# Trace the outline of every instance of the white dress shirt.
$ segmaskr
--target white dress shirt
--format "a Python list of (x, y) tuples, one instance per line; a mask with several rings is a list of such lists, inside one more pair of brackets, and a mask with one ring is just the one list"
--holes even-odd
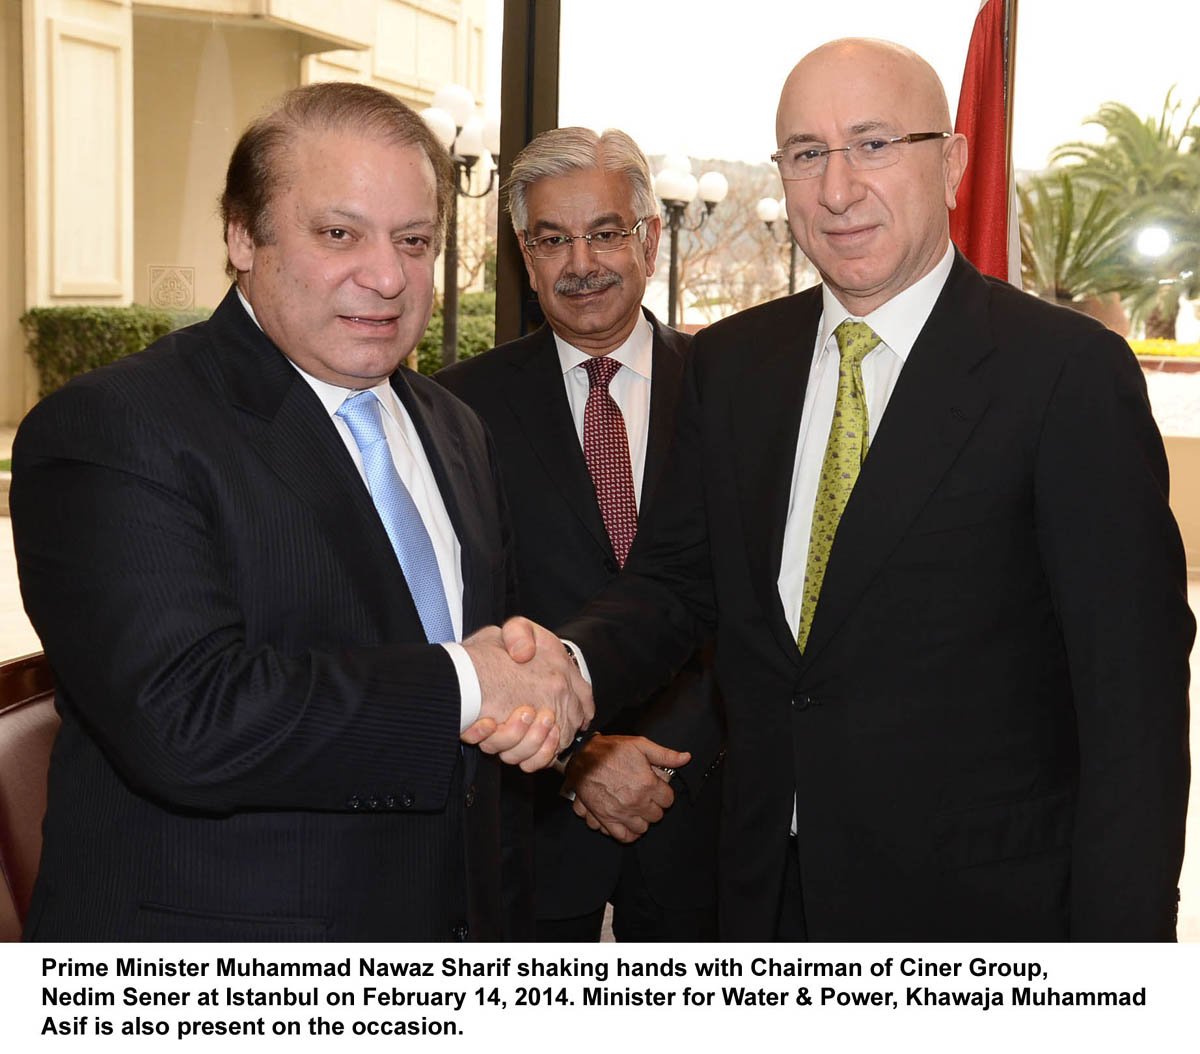
[[(636, 501), (640, 509), (648, 431), (653, 359), (653, 330), (645, 314), (639, 314), (638, 321), (626, 341), (606, 356), (622, 365), (609, 383), (609, 392), (623, 415), (627, 435)], [(581, 447), (583, 443), (584, 413), (591, 384), (583, 364), (593, 357), (572, 346), (555, 333), (554, 338), (562, 370), (567, 397)]]
[[(372, 388), (381, 404), (383, 429), (396, 470), (416, 505), (433, 545), (456, 640), (461, 642), (463, 627), (463, 583), (461, 567), (461, 547), (414, 423), (389, 382), (385, 380)], [(292, 362), (293, 366), (315, 393), (331, 419), (365, 486), (366, 482), (360, 451), (348, 426), (337, 414), (343, 402), (358, 391), (327, 383), (311, 375)], [(460, 728), (465, 729), (478, 717), (483, 701), (477, 673), (465, 649), (459, 643), (443, 643), (453, 662), (460, 686)], [(251, 318), (257, 323), (253, 310), (239, 290), (238, 295)]]
[[(835, 406), (840, 355), (834, 335), (837, 325), (853, 316), (838, 301), (827, 285), (823, 287), (823, 316), (819, 324), (802, 415), (784, 535), (781, 566), (777, 584), (787, 620), (794, 635), (798, 634), (814, 504)], [(882, 340), (862, 361), (862, 373), (868, 410), (869, 436), (874, 437), (905, 362), (947, 280), (955, 256), (952, 244), (932, 271), (862, 319)]]

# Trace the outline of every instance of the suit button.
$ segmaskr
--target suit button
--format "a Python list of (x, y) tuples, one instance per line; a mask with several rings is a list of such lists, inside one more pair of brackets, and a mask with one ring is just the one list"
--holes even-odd
[(400, 796), (399, 801), (401, 808), (407, 809), (412, 808), (415, 803), (415, 799), (411, 793), (405, 792)]
[(802, 711), (807, 709), (814, 703), (810, 696), (806, 695), (798, 695), (793, 698), (792, 704), (794, 709)]
[(453, 925), (450, 930), (452, 938), (457, 941), (464, 942), (468, 939), (469, 933), (468, 925), (464, 922), (460, 922)]
[(395, 797), (392, 795), (388, 795), (383, 799), (383, 804), (386, 809), (391, 810), (395, 809), (397, 804)]
[(604, 568), (607, 573), (611, 575), (616, 575), (620, 569), (615, 560), (611, 558), (606, 558), (604, 562)]
[(362, 807), (362, 803), (359, 797), (356, 795), (350, 798), (346, 803), (347, 809), (354, 811), (359, 811)]
[(379, 801), (374, 795), (368, 797), (365, 803), (367, 808), (371, 810), (378, 810), (380, 803)]
[(465, 805), (468, 809), (474, 804), (476, 797), (476, 786), (472, 784), (467, 788), (465, 796)]

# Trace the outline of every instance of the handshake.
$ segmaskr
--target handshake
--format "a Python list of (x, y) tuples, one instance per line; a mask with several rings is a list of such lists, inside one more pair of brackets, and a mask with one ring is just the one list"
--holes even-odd
[(462, 733), (461, 739), (529, 773), (550, 765), (558, 754), (570, 744), (579, 730), (586, 727), (595, 713), (591, 690), (563, 643), (548, 630), (524, 618), (509, 619), (503, 627), (486, 627), (462, 641), (478, 676), (483, 698), (479, 718)]

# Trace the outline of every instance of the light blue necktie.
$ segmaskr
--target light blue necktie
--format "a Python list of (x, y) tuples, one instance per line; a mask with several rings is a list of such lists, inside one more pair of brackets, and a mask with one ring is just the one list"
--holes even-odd
[(397, 472), (382, 425), (380, 403), (374, 391), (362, 391), (347, 398), (336, 413), (347, 425), (361, 454), (368, 489), (399, 561), (429, 642), (440, 643), (456, 640), (432, 541), (410, 493)]

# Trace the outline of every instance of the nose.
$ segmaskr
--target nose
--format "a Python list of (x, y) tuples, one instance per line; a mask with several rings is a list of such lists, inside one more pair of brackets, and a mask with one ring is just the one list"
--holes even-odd
[(576, 273), (585, 274), (592, 270), (594, 265), (594, 259), (591, 246), (583, 237), (575, 237), (569, 245), (571, 269)]
[(359, 264), (355, 278), (359, 285), (372, 290), (385, 299), (392, 299), (399, 295), (407, 285), (403, 251), (388, 238), (370, 239), (361, 247)]
[(847, 154), (841, 150), (834, 150), (827, 155), (825, 169), (818, 178), (820, 182), (819, 195), (820, 203), (832, 213), (841, 214), (863, 197), (865, 193), (865, 187), (858, 172), (849, 163)]

